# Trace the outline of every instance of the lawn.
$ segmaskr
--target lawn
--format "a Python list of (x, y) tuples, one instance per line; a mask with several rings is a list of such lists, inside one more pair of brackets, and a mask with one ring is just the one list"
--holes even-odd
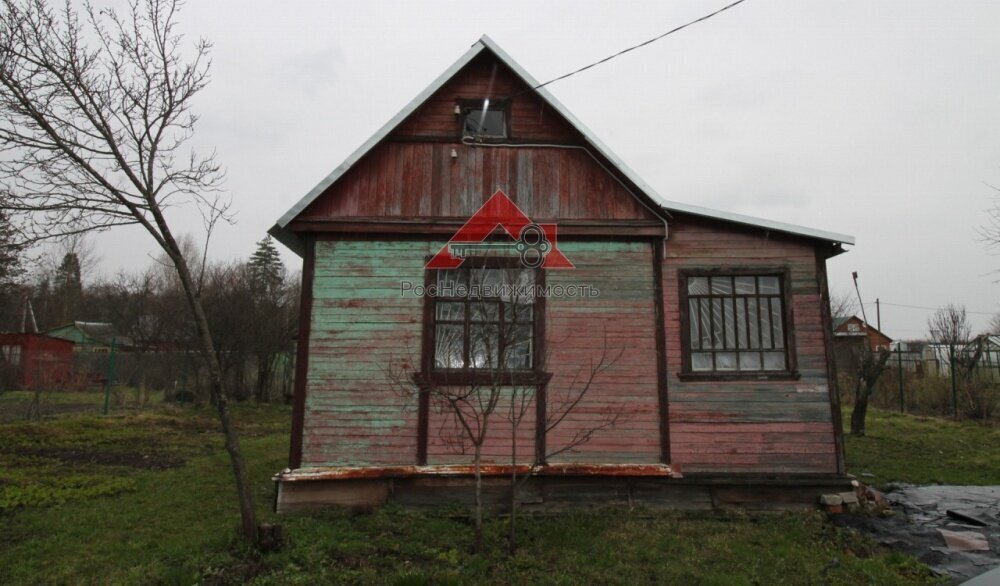
[(849, 434), (850, 411), (845, 409), (843, 418), (848, 472), (855, 474), (863, 482), (885, 488), (894, 483), (925, 484), (1000, 485), (1000, 427), (992, 427), (968, 421), (958, 422), (943, 418), (912, 416), (888, 411), (870, 410), (867, 419), (867, 436), (855, 438)]
[[(237, 516), (228, 461), (211, 411), (207, 408), (160, 406), (110, 415), (66, 415), (33, 423), (19, 422), (0, 424), (0, 584), (54, 583), (283, 584), (326, 582), (355, 583), (668, 583), (738, 584), (743, 583), (927, 583), (933, 579), (927, 570), (908, 557), (876, 549), (870, 541), (848, 530), (832, 527), (821, 514), (663, 513), (624, 509), (591, 514), (525, 518), (521, 524), (521, 549), (509, 556), (504, 547), (505, 518), (488, 520), (486, 552), (470, 554), (471, 530), (466, 519), (450, 514), (417, 514), (386, 506), (379, 513), (355, 515), (342, 512), (275, 517), (270, 511), (274, 492), (269, 476), (286, 465), (289, 410), (284, 406), (237, 406), (236, 415), (262, 518), (282, 522), (290, 540), (280, 552), (255, 555), (234, 539)], [(870, 426), (875, 440), (893, 418), (878, 415)], [(892, 467), (869, 464), (882, 478)], [(0, 396), (0, 410), (11, 407), (11, 398)]]

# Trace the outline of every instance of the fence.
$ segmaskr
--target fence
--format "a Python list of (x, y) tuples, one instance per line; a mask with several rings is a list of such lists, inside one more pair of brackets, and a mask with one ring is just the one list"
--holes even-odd
[[(920, 354), (897, 348), (892, 352), (886, 370), (876, 384), (870, 402), (875, 407), (922, 415), (948, 416), (988, 421), (996, 419), (1000, 412), (1000, 361), (995, 350), (988, 348), (978, 353), (969, 351), (969, 345), (945, 345)], [(838, 374), (843, 402), (852, 403), (857, 376), (849, 369), (840, 368), (838, 362)]]
[[(114, 345), (107, 352), (72, 352), (70, 374), (58, 379), (35, 377), (39, 382), (26, 387), (18, 382), (15, 367), (0, 359), (0, 392), (21, 390), (6, 397), (0, 419), (21, 419), (26, 411), (29, 417), (67, 413), (108, 413), (113, 410), (142, 408), (154, 401), (203, 402), (209, 399), (207, 368), (198, 354), (186, 351), (141, 352), (120, 350)], [(224, 391), (236, 400), (289, 401), (292, 394), (294, 364), (291, 352), (272, 355), (269, 368), (261, 368), (256, 356), (222, 356), (225, 368), (223, 379)], [(16, 403), (24, 403), (23, 410)]]

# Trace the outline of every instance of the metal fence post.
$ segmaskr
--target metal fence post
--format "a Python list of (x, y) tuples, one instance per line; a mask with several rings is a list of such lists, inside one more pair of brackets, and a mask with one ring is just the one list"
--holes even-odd
[(898, 374), (899, 392), (900, 412), (905, 414), (905, 405), (904, 382), (901, 347), (897, 346), (896, 353), (897, 351), (897, 366)]
[(954, 418), (958, 419), (957, 394), (957, 387), (955, 363), (955, 352), (954, 343), (949, 343), (949, 358), (950, 362), (949, 364), (951, 376), (953, 407), (953, 414)]
[(110, 352), (106, 370), (105, 393), (103, 409), (103, 414), (107, 416), (109, 409), (109, 403), (110, 391), (115, 371), (116, 345), (116, 337), (112, 337)]

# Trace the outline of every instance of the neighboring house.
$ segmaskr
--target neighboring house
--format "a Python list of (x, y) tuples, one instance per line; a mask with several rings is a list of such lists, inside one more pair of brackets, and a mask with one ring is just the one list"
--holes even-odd
[(867, 334), (869, 345), (872, 350), (877, 350), (881, 348), (889, 349), (893, 340), (870, 324), (866, 324), (860, 317), (853, 316), (835, 316), (833, 322), (834, 337), (862, 337)]
[[(469, 331), (488, 331), (455, 301), (407, 293), (406, 288), (463, 278), (463, 269), (425, 268), (460, 263), (454, 244), (480, 241), (499, 223), (501, 240), (512, 242), (505, 195), (556, 244), (541, 269), (526, 269), (527, 278), (554, 293), (536, 300), (517, 342), (525, 349), (508, 381), (535, 389), (534, 415), (517, 436), (519, 463), (537, 465), (531, 497), (535, 507), (571, 502), (696, 505), (814, 503), (819, 492), (850, 490), (844, 467), (839, 404), (831, 366), (832, 332), (825, 262), (853, 237), (662, 200), (545, 89), (485, 35), (471, 49), (281, 218), (270, 233), (304, 258), (302, 314), (298, 351), (289, 470), (278, 474), (278, 510), (324, 505), (373, 507), (387, 500), (425, 504), (468, 501), (472, 457), (453, 443), (454, 422), (423, 394), (418, 399), (396, 392), (385, 374), (395, 367), (416, 370), (412, 379), (428, 386), (488, 377)], [(599, 359), (603, 339), (623, 354), (558, 428), (546, 429), (544, 416), (549, 399), (567, 393), (577, 375)], [(511, 426), (498, 417), (484, 447), (488, 476), (510, 474)], [(599, 414), (622, 409), (629, 418), (570, 451), (546, 459), (551, 447), (591, 428)], [(599, 295), (562, 296), (573, 286), (588, 286)], [(466, 353), (441, 351), (449, 334)]]
[(75, 321), (75, 322), (46, 330), (45, 335), (71, 341), (74, 345), (74, 351), (81, 352), (109, 352), (114, 340), (116, 347), (120, 350), (131, 347), (132, 343), (128, 338), (117, 335), (112, 323)]
[(73, 350), (73, 343), (65, 340), (34, 333), (0, 333), (0, 367), (3, 371), (4, 379), (0, 384), (11, 384), (27, 389), (57, 387), (69, 382), (72, 370)]

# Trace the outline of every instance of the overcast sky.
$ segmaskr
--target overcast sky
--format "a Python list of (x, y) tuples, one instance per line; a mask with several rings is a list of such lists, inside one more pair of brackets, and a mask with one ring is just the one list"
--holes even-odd
[[(858, 245), (828, 263), (834, 292), (849, 290), (851, 270), (858, 271), (865, 301), (882, 298), (882, 328), (892, 337), (911, 338), (925, 334), (928, 311), (888, 305), (937, 306), (956, 302), (975, 312), (1000, 312), (1000, 256), (984, 247), (975, 234), (995, 193), (986, 185), (1000, 182), (1000, 2), (750, 0), (728, 12), (553, 86), (548, 89), (664, 198), (854, 235)], [(228, 170), (227, 184), (239, 221), (219, 231), (214, 242), (214, 258), (246, 257), (273, 222), (486, 33), (539, 80), (548, 80), (661, 33), (722, 6), (726, 1), (624, 2), (263, 2), (190, 0), (181, 17), (187, 35), (213, 40), (213, 81), (198, 100), (198, 146), (215, 149)], [(147, 264), (154, 248), (146, 236), (128, 227), (96, 237), (103, 274)], [(975, 331), (987, 327), (988, 315), (971, 314)]]

